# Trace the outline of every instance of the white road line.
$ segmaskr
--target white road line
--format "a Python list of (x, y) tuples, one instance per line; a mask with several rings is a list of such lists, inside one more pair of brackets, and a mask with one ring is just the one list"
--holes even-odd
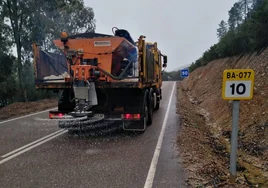
[(6, 123), (12, 121), (24, 118), (39, 114), (50, 111), (51, 110), (53, 110), (57, 108), (53, 108), (51, 109), (50, 109), (38, 112), (29, 114), (27, 115), (22, 116), (15, 118), (9, 119), (4, 121), (0, 121), (0, 124)]
[(167, 124), (167, 121), (170, 109), (172, 99), (176, 82), (173, 84), (173, 88), (170, 97), (167, 109), (162, 126), (160, 134), (158, 140), (151, 163), (149, 171), (147, 177), (144, 187), (145, 188), (151, 188), (153, 184), (155, 174), (159, 157), (162, 145), (164, 135)]
[(23, 149), (25, 149), (25, 148), (37, 143), (38, 142), (39, 142), (58, 133), (63, 131), (64, 130), (59, 130), (55, 132), (46, 136), (35, 141), (28, 144), (17, 149), (6, 154), (0, 157), (4, 158), (13, 154)]
[(25, 149), (6, 158), (0, 161), (0, 165), (12, 159), (13, 158), (14, 158), (34, 148), (53, 139), (69, 131), (67, 130), (65, 130), (61, 132), (51, 137), (50, 137), (47, 139), (40, 142)]

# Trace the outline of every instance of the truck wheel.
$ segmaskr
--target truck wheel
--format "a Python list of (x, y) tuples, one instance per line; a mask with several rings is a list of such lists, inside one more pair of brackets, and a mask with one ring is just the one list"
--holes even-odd
[(154, 109), (155, 111), (159, 110), (161, 97), (161, 89), (157, 89), (156, 92), (157, 97), (156, 98), (156, 105)]
[(160, 101), (157, 101), (157, 103), (154, 109), (155, 111), (159, 110), (160, 106)]
[(148, 123), (149, 118), (148, 115), (149, 117), (148, 108), (148, 100), (146, 100), (144, 104), (144, 109), (143, 114), (144, 112), (144, 117), (143, 122), (145, 129), (146, 130)]
[(142, 115), (141, 113), (142, 121), (141, 119), (140, 124), (142, 124), (144, 128), (144, 130), (143, 131), (139, 131), (140, 133), (144, 133), (146, 131), (148, 123), (148, 113), (149, 115), (148, 110), (148, 93), (149, 95), (148, 91), (145, 91), (144, 99), (143, 104)]
[(153, 120), (153, 115), (154, 101), (153, 89), (150, 89), (150, 91), (148, 97), (148, 118), (147, 125), (151, 125)]

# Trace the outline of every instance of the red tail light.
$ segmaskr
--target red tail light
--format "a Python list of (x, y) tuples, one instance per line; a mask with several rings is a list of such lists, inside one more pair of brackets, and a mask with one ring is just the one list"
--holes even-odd
[(49, 118), (52, 119), (61, 119), (65, 117), (65, 114), (58, 112), (49, 112)]
[(122, 114), (122, 119), (129, 120), (140, 120), (140, 114)]

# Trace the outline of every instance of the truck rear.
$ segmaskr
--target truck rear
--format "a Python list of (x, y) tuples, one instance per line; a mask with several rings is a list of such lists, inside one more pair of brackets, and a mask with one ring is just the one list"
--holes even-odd
[(58, 111), (49, 111), (49, 118), (54, 119), (59, 119), (59, 128), (70, 129), (80, 126), (94, 126), (94, 124), (104, 122), (117, 122), (117, 125), (125, 130), (134, 131), (145, 131), (147, 126), (152, 125), (153, 115), (154, 111), (159, 109), (162, 96), (161, 88), (162, 84), (162, 68), (167, 66), (167, 56), (163, 55), (155, 43), (146, 42), (144, 36), (140, 36), (137, 42), (134, 41), (126, 30), (115, 28), (114, 35), (110, 35), (95, 33), (85, 33), (69, 36), (64, 32), (61, 33), (61, 38), (53, 41), (58, 48), (58, 52), (51, 53), (41, 49), (39, 45), (33, 44), (35, 75), (35, 84), (37, 89), (41, 89), (54, 90), (61, 93), (58, 102)]

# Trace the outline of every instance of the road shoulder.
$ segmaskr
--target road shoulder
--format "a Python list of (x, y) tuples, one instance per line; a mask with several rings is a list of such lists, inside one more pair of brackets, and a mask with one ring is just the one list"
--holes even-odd
[[(228, 183), (228, 178), (229, 155), (226, 147), (222, 143), (217, 136), (215, 136), (211, 130), (212, 125), (209, 122), (207, 118), (206, 113), (203, 109), (198, 106), (198, 101), (190, 96), (186, 86), (184, 86), (180, 81), (177, 86), (178, 98), (177, 108), (177, 112), (180, 116), (180, 123), (181, 127), (178, 135), (177, 142), (179, 146), (179, 155), (182, 160), (182, 165), (187, 171), (187, 184), (193, 187), (199, 186), (226, 187), (230, 187)], [(238, 181), (237, 185), (232, 185), (231, 187), (248, 187), (242, 179), (242, 176)]]
[(20, 102), (14, 103), (2, 108), (0, 108), (0, 121), (2, 121), (7, 120), (11, 118), (15, 118), (31, 114), (32, 113), (40, 112), (46, 110), (53, 108), (55, 108), (57, 105), (57, 100), (55, 99), (44, 99), (42, 100), (30, 102)]

